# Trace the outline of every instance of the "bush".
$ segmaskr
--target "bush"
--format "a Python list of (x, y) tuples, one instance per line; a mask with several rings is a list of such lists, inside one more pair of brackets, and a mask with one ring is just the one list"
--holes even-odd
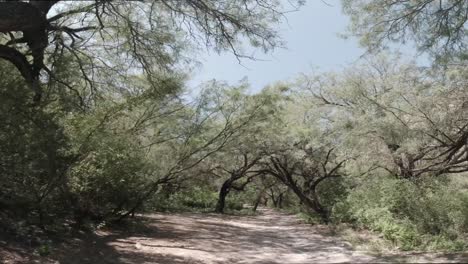
[(62, 190), (65, 184), (64, 176), (73, 157), (68, 153), (69, 140), (62, 129), (60, 122), (62, 114), (52, 106), (36, 107), (31, 107), (31, 91), (28, 86), (23, 83), (4, 63), (0, 61), (0, 118), (1, 122), (0, 131), (0, 204), (1, 212), (0, 221), (10, 217), (13, 222), (25, 220), (32, 224), (44, 225), (54, 221), (57, 216), (68, 210), (67, 206), (63, 203), (64, 198)]
[[(207, 212), (212, 211), (215, 209), (218, 199), (218, 192), (207, 187), (196, 186), (189, 189), (168, 194), (169, 193), (160, 193), (149, 203), (153, 205), (150, 209), (154, 209), (160, 211), (198, 211)], [(233, 211), (239, 211), (243, 209), (243, 204), (246, 203), (246, 198), (244, 194), (232, 192), (227, 196), (226, 200), (225, 209)]]
[(90, 216), (99, 218), (116, 212), (116, 210), (124, 210), (131, 206), (136, 202), (134, 200), (144, 191), (141, 186), (145, 186), (146, 180), (145, 169), (148, 165), (144, 163), (144, 159), (131, 140), (125, 137), (109, 136), (103, 137), (96, 142), (83, 159), (78, 162), (70, 169), (69, 178), (70, 191), (77, 211), (78, 211), (86, 217)]
[(331, 178), (327, 179), (320, 183), (317, 187), (317, 192), (319, 196), (321, 204), (328, 209), (333, 207), (337, 203), (345, 199), (348, 192), (345, 179), (342, 177), (337, 178)]
[(226, 201), (226, 209), (230, 210), (234, 210), (239, 211), (243, 209), (243, 206), (244, 202), (236, 197), (231, 197), (229, 195)]
[(308, 224), (316, 225), (317, 224), (323, 224), (323, 218), (322, 218), (317, 214), (313, 214), (301, 211), (295, 214), (301, 219)]
[(215, 207), (217, 200), (217, 196), (216, 192), (213, 192), (208, 190), (204, 190), (201, 188), (196, 188), (184, 193), (181, 193), (178, 195), (181, 200), (181, 204), (186, 207), (202, 209), (210, 209)]
[(191, 189), (183, 191), (176, 192), (171, 194), (163, 193), (157, 194), (151, 203), (153, 209), (160, 211), (209, 211), (214, 210), (217, 200), (217, 192), (215, 192), (206, 188), (196, 187)]
[(457, 190), (455, 186), (449, 184), (442, 179), (429, 179), (416, 183), (410, 181), (384, 177), (380, 178), (371, 178), (360, 186), (352, 190), (346, 200), (335, 205), (333, 212), (334, 221), (342, 221), (351, 222), (359, 226), (368, 228), (382, 234), (384, 238), (391, 241), (404, 250), (417, 249), (423, 249), (460, 250), (464, 248), (463, 235), (468, 229), (468, 197), (467, 193)]

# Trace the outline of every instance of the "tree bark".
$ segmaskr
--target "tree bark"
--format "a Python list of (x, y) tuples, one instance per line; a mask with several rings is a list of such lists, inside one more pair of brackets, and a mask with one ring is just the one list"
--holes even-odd
[(29, 3), (23, 2), (0, 2), (0, 32), (3, 33), (25, 31), (29, 31), (37, 29), (40, 25), (44, 23), (45, 15), (38, 8), (34, 6)]
[(257, 209), (259, 205), (260, 204), (263, 197), (263, 193), (260, 193), (257, 197), (253, 206), (252, 211), (255, 212), (256, 212)]
[(258, 207), (261, 203), (264, 198), (265, 192), (266, 192), (266, 188), (262, 188), (264, 189), (261, 189), (257, 196), (252, 209), (253, 212), (257, 212), (256, 211)]
[(314, 213), (317, 213), (322, 219), (325, 223), (329, 223), (329, 213), (327, 209), (322, 206), (319, 200), (318, 196), (316, 192), (316, 185), (310, 190), (309, 191), (309, 195), (307, 195), (293, 182), (285, 182), (290, 188), (298, 197), (303, 204), (308, 208), (312, 209)]
[[(16, 1), (0, 2), (0, 33), (10, 34), (12, 35), (17, 32), (22, 32), (23, 36), (19, 39), (12, 37), (9, 43), (0, 46), (0, 58), (7, 60), (17, 68), (27, 83), (35, 93), (34, 102), (40, 101), (41, 95), (41, 91), (39, 78), (41, 70), (44, 68), (44, 54), (45, 50), (49, 44), (48, 37), (48, 27), (47, 14), (52, 6), (60, 0), (53, 0), (51, 1), (38, 1), (22, 2)], [(24, 43), (28, 45), (32, 59), (32, 63), (29, 63), (25, 55), (17, 49), (10, 45), (17, 43)]]
[(279, 207), (276, 207), (282, 209), (283, 207), (283, 199), (284, 193), (280, 193), (277, 200), (277, 206)]
[(215, 212), (220, 213), (224, 213), (225, 205), (226, 198), (230, 190), (232, 183), (231, 179), (227, 179), (223, 184), (219, 192), (219, 195), (217, 203), (215, 210)]

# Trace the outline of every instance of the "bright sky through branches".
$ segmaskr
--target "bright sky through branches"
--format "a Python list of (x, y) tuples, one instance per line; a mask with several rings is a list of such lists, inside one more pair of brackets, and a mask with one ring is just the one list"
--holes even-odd
[[(252, 91), (257, 91), (276, 81), (287, 80), (296, 76), (301, 73), (306, 73), (314, 69), (321, 71), (338, 70), (358, 60), (366, 51), (358, 46), (358, 40), (354, 38), (344, 39), (338, 35), (345, 33), (349, 20), (342, 12), (340, 0), (329, 0), (325, 2), (317, 0), (309, 0), (299, 11), (287, 14), (287, 23), (283, 24), (280, 32), (287, 45), (287, 49), (277, 49), (271, 54), (262, 54), (259, 50), (254, 54), (260, 60), (254, 61), (243, 59), (241, 66), (233, 54), (225, 53), (219, 55), (214, 52), (201, 54), (199, 58), (202, 66), (194, 71), (193, 78), (189, 84), (192, 88), (203, 82), (215, 79), (225, 81), (234, 84), (246, 76), (251, 84)], [(406, 47), (405, 51), (411, 50)]]
[(328, 0), (328, 5), (321, 1), (314, 0), (308, 2), (297, 12), (287, 14), (287, 23), (283, 24), (280, 32), (287, 45), (287, 49), (277, 49), (271, 54), (262, 54), (259, 50), (255, 56), (261, 59), (257, 61), (251, 61), (244, 59), (241, 66), (233, 54), (224, 53), (219, 55), (214, 52), (200, 55), (200, 60), (203, 65), (199, 70), (195, 71), (195, 76), (191, 83), (192, 86), (211, 79), (224, 80), (233, 84), (244, 77), (247, 77), (252, 85), (253, 90), (259, 90), (269, 83), (290, 78), (302, 72), (310, 71), (313, 66), (323, 70), (335, 69), (357, 60), (364, 50), (359, 48), (356, 39), (345, 40), (339, 37), (338, 33), (343, 33), (348, 23), (348, 18), (341, 13), (340, 0)]

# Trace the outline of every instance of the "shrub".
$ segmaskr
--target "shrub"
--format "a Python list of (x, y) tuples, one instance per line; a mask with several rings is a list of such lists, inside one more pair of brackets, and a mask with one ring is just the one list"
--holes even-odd
[(243, 201), (242, 201), (239, 199), (228, 197), (227, 201), (226, 202), (226, 209), (231, 210), (236, 210), (238, 211), (243, 209)]
[(146, 178), (145, 169), (148, 167), (133, 141), (127, 137), (107, 136), (103, 136), (93, 146), (80, 161), (75, 164), (71, 169), (69, 173), (69, 185), (75, 208), (85, 217), (102, 217), (118, 210), (125, 210), (127, 206), (132, 206), (135, 200), (143, 190), (141, 186), (145, 186)]
[(468, 219), (468, 194), (457, 189), (446, 181), (438, 179), (427, 179), (417, 183), (406, 180), (384, 177), (378, 178), (370, 178), (363, 184), (351, 191), (346, 200), (336, 204), (333, 211), (333, 218), (337, 221), (346, 221), (381, 233), (385, 239), (390, 240), (404, 250), (417, 249), (423, 249), (460, 250), (464, 248), (463, 235), (468, 229), (467, 223)]
[(214, 210), (217, 200), (217, 193), (213, 191), (206, 188), (199, 187), (195, 187), (190, 189), (169, 194), (161, 193), (155, 197), (151, 203), (153, 207), (150, 209), (155, 209), (161, 211), (209, 211)]

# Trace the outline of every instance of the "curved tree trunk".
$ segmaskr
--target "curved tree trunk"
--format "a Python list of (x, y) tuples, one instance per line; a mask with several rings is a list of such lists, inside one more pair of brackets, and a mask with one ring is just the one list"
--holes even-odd
[(309, 191), (309, 195), (306, 195), (299, 187), (292, 183), (287, 184), (293, 192), (297, 195), (300, 200), (306, 207), (311, 209), (315, 213), (319, 214), (322, 219), (325, 223), (329, 223), (329, 211), (323, 206), (322, 206), (320, 202), (315, 188), (316, 186), (310, 190)]

